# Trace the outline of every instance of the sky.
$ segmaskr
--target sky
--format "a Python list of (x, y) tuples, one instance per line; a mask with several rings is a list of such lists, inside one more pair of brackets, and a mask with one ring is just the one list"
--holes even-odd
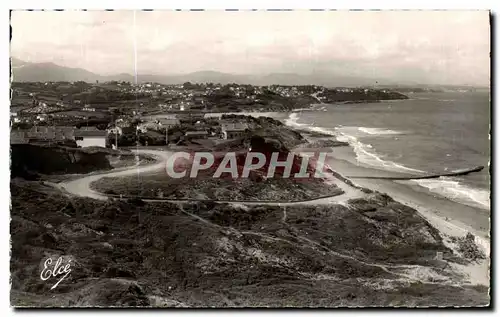
[(230, 11), (123, 11), (13, 11), (11, 18), (12, 33), (11, 56), (30, 62), (52, 62), (63, 66), (83, 68), (102, 75), (123, 73), (156, 74), (168, 75), (210, 70), (236, 74), (254, 74), (287, 73), (308, 74), (321, 72), (349, 76), (389, 79), (395, 81), (436, 84), (489, 85), (490, 69), (490, 36), (488, 11)]

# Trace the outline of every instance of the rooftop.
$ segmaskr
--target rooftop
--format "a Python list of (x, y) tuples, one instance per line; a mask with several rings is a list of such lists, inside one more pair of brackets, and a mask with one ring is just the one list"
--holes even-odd
[(189, 135), (204, 135), (209, 133), (206, 131), (188, 131), (184, 134)]
[(180, 121), (177, 119), (164, 118), (160, 118), (159, 120), (158, 118), (158, 122), (163, 125), (175, 125), (180, 124)]
[(86, 130), (78, 129), (80, 130), (75, 130), (75, 134), (74, 132), (75, 137), (106, 137), (107, 133), (107, 131), (103, 130)]
[(244, 131), (249, 127), (245, 124), (239, 123), (223, 123), (222, 126), (222, 130), (225, 131)]

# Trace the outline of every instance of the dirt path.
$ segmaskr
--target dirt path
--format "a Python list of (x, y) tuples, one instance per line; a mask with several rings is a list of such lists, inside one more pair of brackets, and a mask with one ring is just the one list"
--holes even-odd
[(167, 160), (170, 156), (172, 152), (155, 150), (140, 149), (138, 150), (131, 150), (138, 154), (147, 154), (155, 156), (159, 158), (159, 162), (151, 165), (139, 166), (132, 166), (115, 171), (86, 176), (66, 182), (60, 183), (56, 186), (73, 195), (102, 200), (107, 200), (108, 197), (90, 188), (91, 183), (105, 177), (121, 177), (144, 173), (165, 169)]
[[(109, 198), (106, 195), (91, 189), (90, 184), (104, 177), (121, 177), (133, 175), (137, 175), (165, 169), (168, 158), (172, 155), (172, 152), (147, 149), (136, 149), (132, 152), (139, 154), (146, 154), (155, 156), (159, 158), (159, 162), (151, 165), (139, 166), (132, 166), (128, 168), (110, 172), (91, 175), (54, 185), (70, 194), (78, 196), (102, 200), (106, 200)], [(311, 200), (294, 202), (285, 202), (239, 201), (237, 202), (246, 205), (258, 205), (281, 206), (309, 204), (315, 204), (319, 205), (328, 204), (346, 204), (348, 200), (355, 198), (359, 198), (367, 196), (362, 191), (347, 184), (343, 181), (331, 175), (327, 175), (327, 183), (334, 184), (343, 190), (344, 194), (319, 198)], [(175, 202), (179, 203), (186, 202), (194, 202), (194, 199), (143, 199), (147, 202)], [(235, 201), (223, 200), (213, 202), (224, 203), (231, 203)]]

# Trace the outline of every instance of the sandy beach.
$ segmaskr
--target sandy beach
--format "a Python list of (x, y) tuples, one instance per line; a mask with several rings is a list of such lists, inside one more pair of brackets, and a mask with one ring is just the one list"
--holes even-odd
[[(469, 232), (475, 236), (475, 241), (488, 257), (490, 253), (490, 214), (489, 210), (462, 204), (437, 195), (422, 187), (416, 185), (412, 186), (398, 181), (375, 179), (352, 178), (353, 183), (360, 186), (388, 194), (394, 199), (415, 209), (441, 232), (446, 244), (453, 249), (457, 247), (450, 242), (450, 237), (463, 237)], [(388, 176), (407, 175), (363, 166), (356, 161), (355, 154), (349, 146), (333, 148), (329, 156), (328, 164), (331, 169), (346, 177), (353, 176), (379, 176), (384, 177)], [(489, 285), (489, 258), (478, 263), (465, 266), (455, 264), (451, 265), (466, 275), (471, 284)]]

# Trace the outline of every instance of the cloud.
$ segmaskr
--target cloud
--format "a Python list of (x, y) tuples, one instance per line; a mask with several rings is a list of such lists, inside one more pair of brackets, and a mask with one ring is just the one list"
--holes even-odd
[(367, 74), (396, 80), (424, 81), (432, 83), (485, 84), (489, 82), (490, 43), (489, 26), (489, 13), (485, 11), (349, 11), (234, 12), (214, 11), (201, 12), (149, 11), (119, 11), (85, 11), (42, 12), (14, 11), (12, 15), (13, 39), (11, 45), (12, 56), (32, 61), (50, 61), (72, 67), (80, 67), (102, 74), (129, 72), (164, 74), (183, 73), (204, 70), (214, 70), (233, 73), (251, 73), (333, 71), (359, 75)]

